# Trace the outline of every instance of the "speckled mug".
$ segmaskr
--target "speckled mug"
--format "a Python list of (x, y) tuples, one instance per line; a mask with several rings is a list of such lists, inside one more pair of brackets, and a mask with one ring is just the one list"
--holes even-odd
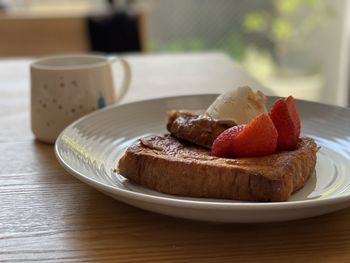
[[(49, 143), (54, 143), (60, 132), (68, 125), (83, 115), (117, 102), (124, 96), (128, 89), (131, 77), (130, 65), (124, 59), (118, 58), (109, 58), (97, 55), (62, 55), (60, 56), (48, 57), (38, 60), (31, 64), (31, 121), (32, 131), (38, 140)], [(124, 71), (122, 83), (117, 95), (112, 72), (112, 64), (117, 61), (120, 62)]]

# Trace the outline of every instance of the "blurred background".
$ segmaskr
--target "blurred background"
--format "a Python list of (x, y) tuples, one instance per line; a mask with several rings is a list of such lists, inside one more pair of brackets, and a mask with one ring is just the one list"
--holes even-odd
[(298, 98), (345, 106), (349, 106), (349, 37), (350, 23), (348, 18), (349, 4), (347, 0), (218, 0), (214, 1), (210, 0), (86, 0), (0, 0), (0, 59), (41, 56), (50, 54), (69, 53), (102, 52), (110, 54), (127, 54), (136, 52), (151, 53), (223, 52), (239, 63), (255, 78), (278, 95), (285, 96), (292, 94)]

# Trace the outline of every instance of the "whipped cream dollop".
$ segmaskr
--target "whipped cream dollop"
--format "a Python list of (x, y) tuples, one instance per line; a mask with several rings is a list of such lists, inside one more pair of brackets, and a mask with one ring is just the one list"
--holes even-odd
[(266, 102), (266, 98), (264, 94), (260, 91), (253, 91), (249, 86), (239, 87), (239, 88), (230, 90), (220, 95), (216, 99), (209, 107), (206, 111), (206, 115), (214, 119), (222, 121), (233, 122), (237, 124), (246, 124), (257, 116), (262, 113), (267, 113), (265, 104)]

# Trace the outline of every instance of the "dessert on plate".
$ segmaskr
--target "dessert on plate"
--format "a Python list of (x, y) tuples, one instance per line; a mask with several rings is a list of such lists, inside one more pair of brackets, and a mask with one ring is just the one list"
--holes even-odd
[(140, 139), (128, 148), (118, 164), (118, 171), (121, 175), (134, 182), (162, 193), (192, 197), (221, 198), (246, 201), (286, 201), (296, 191), (303, 187), (308, 179), (314, 172), (316, 161), (316, 154), (319, 148), (312, 138), (300, 137), (301, 124), (296, 108), (293, 97), (277, 100), (268, 113), (265, 105), (266, 97), (259, 91), (255, 92), (249, 87), (242, 87), (220, 95), (206, 110), (199, 111), (173, 110), (168, 113), (166, 126), (169, 134), (148, 136)]

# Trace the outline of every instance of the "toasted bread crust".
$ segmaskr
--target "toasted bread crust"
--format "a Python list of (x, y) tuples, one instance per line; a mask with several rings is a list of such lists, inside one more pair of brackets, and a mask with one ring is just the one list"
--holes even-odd
[(316, 154), (318, 147), (311, 138), (304, 138), (300, 139), (297, 150), (277, 153), (272, 155), (256, 158), (249, 158), (227, 159), (210, 156), (210, 151), (200, 147), (187, 145), (168, 135), (164, 136), (151, 136), (141, 139), (128, 148), (124, 156), (120, 159), (118, 169), (121, 175), (137, 183), (163, 193), (185, 196), (198, 197), (220, 198), (250, 201), (286, 201), (292, 193), (304, 186), (308, 178), (313, 174), (316, 162)]

